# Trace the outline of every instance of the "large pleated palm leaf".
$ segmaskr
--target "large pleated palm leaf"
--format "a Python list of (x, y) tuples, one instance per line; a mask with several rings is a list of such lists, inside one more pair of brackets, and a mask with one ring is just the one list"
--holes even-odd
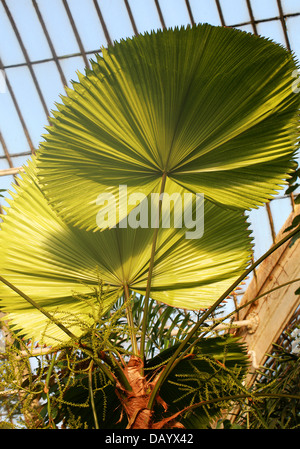
[[(0, 240), (1, 255), (0, 266), (1, 275), (65, 325), (78, 337), (87, 332), (94, 319), (92, 307), (97, 307), (97, 296), (93, 290), (99, 288), (99, 282), (103, 283), (103, 313), (127, 288), (145, 295), (154, 229), (144, 228), (108, 229), (102, 232), (85, 231), (66, 223), (49, 205), (37, 182), (35, 160), (29, 164), (16, 186), (1, 225)], [(224, 210), (208, 202), (204, 207), (205, 230), (201, 239), (187, 239), (185, 233), (189, 229), (169, 227), (159, 229), (152, 280), (151, 297), (173, 306), (191, 309), (208, 308), (247, 266), (251, 252), (251, 241), (246, 220), (240, 212)], [(0, 304), (15, 328), (28, 337), (54, 344), (68, 340), (68, 335), (12, 289), (0, 283)]]
[[(98, 209), (97, 196), (105, 191), (117, 194), (119, 185), (127, 185), (128, 193), (139, 191), (147, 195), (159, 186), (164, 173), (174, 182), (194, 193), (201, 192), (211, 201), (231, 208), (248, 209), (261, 205), (275, 194), (293, 166), (292, 160), (296, 149), (296, 127), (299, 98), (292, 90), (292, 73), (297, 68), (293, 56), (282, 47), (267, 39), (236, 30), (206, 25), (154, 32), (122, 41), (107, 49), (92, 64), (92, 69), (84, 75), (79, 74), (79, 82), (74, 82), (66, 97), (62, 97), (63, 104), (59, 105), (38, 154), (38, 175), (42, 188), (54, 208), (69, 222), (86, 229), (97, 229), (96, 216)], [(120, 208), (119, 221), (128, 213)]]

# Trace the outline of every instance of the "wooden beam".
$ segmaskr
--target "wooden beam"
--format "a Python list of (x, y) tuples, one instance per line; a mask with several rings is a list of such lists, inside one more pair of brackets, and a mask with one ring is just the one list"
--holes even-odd
[[(276, 342), (287, 325), (297, 307), (300, 305), (300, 295), (295, 294), (296, 289), (300, 287), (300, 281), (290, 284), (289, 282), (300, 278), (300, 238), (291, 247), (289, 241), (279, 248), (270, 256), (262, 262), (256, 272), (256, 276), (254, 277), (241, 300), (240, 305), (246, 304), (253, 299), (260, 295), (284, 284), (288, 284), (283, 287), (263, 296), (253, 303), (247, 306), (239, 312), (239, 320), (245, 320), (255, 316), (258, 324), (255, 332), (249, 333), (245, 327), (238, 329), (235, 334), (242, 337), (248, 347), (249, 354), (252, 356), (252, 369), (247, 379), (247, 383), (252, 384), (255, 377), (255, 369), (262, 365), (265, 361), (268, 353), (272, 348), (272, 344)], [(300, 206), (296, 206), (295, 210), (289, 217), (285, 224), (277, 236), (275, 241), (279, 241), (285, 235), (284, 230), (291, 224), (294, 217), (300, 213)]]
[(20, 172), (24, 172), (24, 168), (22, 167), (18, 167), (14, 168), (2, 169), (0, 171), (0, 176), (5, 176), (18, 174)]

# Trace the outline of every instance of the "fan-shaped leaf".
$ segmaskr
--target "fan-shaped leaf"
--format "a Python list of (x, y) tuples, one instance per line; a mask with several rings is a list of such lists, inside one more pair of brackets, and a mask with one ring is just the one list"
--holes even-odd
[[(163, 173), (179, 185), (194, 193), (201, 192), (211, 201), (233, 208), (248, 209), (262, 204), (274, 195), (293, 166), (292, 160), (296, 149), (299, 96), (292, 89), (292, 74), (296, 67), (293, 56), (282, 47), (267, 39), (232, 29), (206, 25), (154, 32), (122, 41), (105, 50), (85, 76), (79, 74), (79, 82), (75, 82), (58, 109), (38, 154), (38, 176), (45, 194), (57, 211), (69, 222), (87, 229), (96, 229), (97, 197), (104, 192), (117, 193), (119, 184), (127, 184), (129, 194), (138, 191), (147, 195), (158, 186)], [(127, 214), (122, 208), (119, 221)]]
[[(85, 231), (67, 224), (51, 209), (38, 184), (33, 161), (19, 180), (18, 185), (1, 224), (0, 241), (1, 254), (0, 269), (1, 275), (48, 311), (71, 326), (70, 330), (77, 335), (87, 332), (84, 322), (92, 323), (93, 308), (98, 304), (95, 292), (101, 280), (105, 288), (102, 307), (104, 311), (119, 295), (124, 294), (124, 287), (145, 295), (154, 228), (133, 227), (108, 229), (102, 232)], [(246, 220), (240, 212), (222, 209), (209, 202), (204, 203), (204, 235), (199, 239), (186, 239), (187, 228), (163, 227), (159, 228), (153, 271), (151, 297), (169, 305), (191, 309), (205, 308), (213, 303), (247, 266), (251, 253), (251, 241)], [(0, 306), (7, 312), (14, 325), (28, 336), (40, 340), (44, 332), (45, 341), (65, 340), (67, 336), (54, 324), (48, 322), (47, 318), (5, 285), (0, 284)], [(162, 217), (170, 204), (163, 202)], [(170, 191), (177, 186), (168, 180)]]

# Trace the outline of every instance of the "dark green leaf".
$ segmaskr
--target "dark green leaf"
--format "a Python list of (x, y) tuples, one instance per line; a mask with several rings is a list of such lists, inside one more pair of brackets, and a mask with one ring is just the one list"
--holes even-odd
[[(237, 389), (239, 382), (241, 382), (248, 366), (248, 359), (245, 346), (236, 339), (230, 336), (228, 337), (218, 337), (200, 340), (195, 347), (192, 355), (187, 356), (178, 363), (168, 377), (162, 386), (159, 394), (168, 405), (168, 412), (170, 415), (179, 411), (190, 405), (205, 401), (227, 396)], [(221, 404), (215, 404), (198, 407), (188, 412), (184, 413), (179, 418), (183, 425), (189, 428), (207, 428), (211, 420), (216, 418), (221, 410)], [(177, 347), (176, 345), (164, 351), (151, 360), (147, 361), (147, 368), (154, 367), (168, 360)]]
[(300, 204), (300, 194), (298, 194), (294, 201), (296, 205), (297, 204)]
[(286, 195), (287, 193), (287, 195), (295, 191), (300, 185), (300, 184), (296, 183), (298, 184), (291, 185), (285, 192)]

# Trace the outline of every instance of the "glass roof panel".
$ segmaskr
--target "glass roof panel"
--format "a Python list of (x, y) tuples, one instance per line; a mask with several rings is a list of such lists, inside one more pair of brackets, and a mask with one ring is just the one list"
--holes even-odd
[[(0, 175), (0, 190), (4, 190), (9, 188), (13, 181), (13, 176), (9, 175), (10, 176), (5, 176), (1, 177)], [(0, 169), (8, 169), (9, 167), (9, 165), (6, 159), (0, 159)], [(0, 203), (7, 206), (7, 203), (3, 201)], [(2, 146), (0, 141), (0, 154), (2, 153), (1, 150)], [(3, 198), (0, 199), (3, 200)]]
[[(9, 69), (7, 74), (15, 94), (18, 99), (18, 103), (22, 114), (26, 119), (26, 125), (28, 129), (35, 147), (37, 147), (40, 140), (40, 135), (43, 128), (47, 123), (47, 118), (38, 95), (35, 88), (30, 72), (26, 66)], [(11, 123), (11, 132), (13, 132), (13, 123)]]
[(251, 5), (255, 19), (258, 20), (270, 19), (271, 18), (278, 17), (279, 14), (277, 2), (276, 0), (251, 0)]
[(244, 31), (249, 33), (253, 33), (253, 26), (251, 24), (248, 24), (244, 25), (237, 26), (234, 28), (241, 29), (239, 30)]
[[(0, 130), (4, 139), (10, 154), (17, 153), (24, 151), (30, 151), (30, 149), (15, 107), (11, 97), (7, 89), (6, 94), (0, 94)], [(0, 169), (4, 168), (3, 166), (4, 160), (0, 158)], [(0, 155), (3, 154), (0, 150)], [(7, 72), (9, 75), (9, 68)]]
[(223, 15), (226, 25), (231, 25), (231, 26), (242, 23), (249, 22), (250, 18), (249, 13), (247, 6), (246, 0), (220, 0), (220, 7), (221, 5)]
[[(61, 93), (64, 93), (64, 87), (55, 63), (56, 62), (50, 61), (42, 63), (36, 64), (34, 66), (34, 71), (41, 89), (44, 98), (49, 111), (54, 109), (54, 102), (61, 101), (58, 95)], [(49, 83), (49, 79), (51, 79), (51, 83)]]
[[(60, 0), (51, 0), (50, 2), (47, 0), (39, 0), (38, 3), (39, 9), (44, 21), (49, 34), (52, 40), (56, 52), (59, 56), (71, 54), (79, 52), (79, 48), (73, 31), (65, 8), (63, 2)], [(37, 41), (36, 45), (38, 45)]]
[(21, 167), (27, 163), (30, 158), (30, 156), (28, 155), (24, 156), (17, 156), (13, 158), (14, 166), (17, 167)]
[(92, 0), (85, 0), (85, 14), (82, 13), (82, 0), (73, 0), (69, 3), (69, 7), (71, 12), (83, 44), (85, 51), (93, 51), (107, 45), (107, 42), (102, 28), (97, 15), (96, 10), (93, 4)]
[(33, 5), (26, 0), (20, 0), (16, 2), (12, 0), (8, 0), (7, 3), (13, 19), (20, 35), (20, 37), (31, 61), (48, 58), (51, 57), (51, 52), (47, 43), (42, 27), (37, 19), (35, 9), (34, 11)]
[[(290, 17), (286, 19), (286, 24), (290, 42), (292, 50), (294, 51), (297, 56), (299, 62), (300, 60), (300, 32), (299, 34), (300, 27), (300, 15), (294, 17)], [(299, 11), (300, 9), (300, 4), (299, 6)]]
[(291, 199), (289, 198), (280, 198), (282, 199), (277, 199), (277, 200), (270, 203), (270, 206), (274, 224), (275, 233), (277, 234), (280, 230), (284, 224), (285, 221), (288, 216), (292, 211), (292, 206)]
[[(77, 75), (77, 71), (84, 73), (85, 68), (85, 64), (83, 58), (80, 56), (73, 56), (75, 57), (65, 58), (60, 60), (60, 63), (66, 78), (68, 87), (71, 87), (71, 80), (78, 81)], [(61, 87), (58, 93), (63, 93)]]
[(280, 20), (274, 20), (260, 23), (257, 25), (257, 29), (258, 33), (264, 36), (266, 36), (276, 42), (281, 44), (285, 46), (286, 45), (284, 33), (281, 24)]
[(115, 1), (107, 0), (98, 0), (98, 4), (101, 9), (102, 14), (106, 24), (107, 24), (112, 41), (119, 40), (119, 39), (132, 36), (134, 32), (125, 4), (123, 0), (113, 0)]
[(167, 28), (174, 27), (180, 27), (191, 22), (189, 16), (184, 0), (160, 0), (159, 4), (160, 4), (161, 11), (164, 17), (165, 24)]
[(259, 207), (261, 208), (251, 210), (248, 214), (249, 218), (248, 221), (250, 224), (250, 228), (252, 231), (254, 237), (255, 235), (254, 256), (254, 260), (256, 260), (266, 252), (270, 247), (273, 243), (268, 215), (265, 207)]
[(208, 2), (205, 0), (190, 0), (190, 3), (194, 18), (196, 23), (208, 23), (212, 25), (217, 26), (221, 25), (221, 21), (215, 1)]
[(145, 31), (150, 32), (157, 29), (161, 28), (161, 21), (160, 23), (158, 12), (156, 7), (154, 1), (150, 1), (142, 2), (139, 0), (130, 0), (129, 3), (133, 16), (135, 20), (138, 32), (144, 33)]
[(284, 14), (294, 14), (296, 10), (297, 12), (299, 9), (299, 0), (285, 0), (282, 2), (282, 6)]
[(4, 7), (2, 3), (0, 3), (0, 57), (4, 65), (8, 65), (25, 62), (25, 59), (23, 55), (19, 44), (10, 22), (6, 14)]

